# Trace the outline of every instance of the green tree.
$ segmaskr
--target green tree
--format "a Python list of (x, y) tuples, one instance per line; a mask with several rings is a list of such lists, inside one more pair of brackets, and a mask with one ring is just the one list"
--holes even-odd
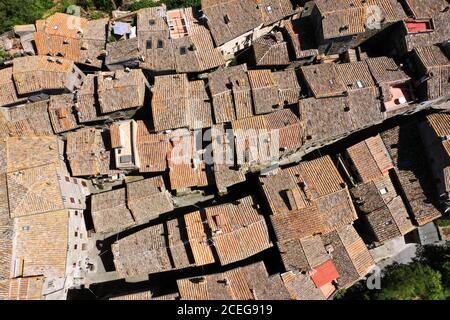
[(386, 274), (382, 279), (382, 289), (374, 294), (373, 297), (378, 300), (414, 300), (418, 299), (423, 300), (440, 300), (445, 299), (444, 289), (442, 283), (442, 276), (440, 272), (431, 268), (430, 266), (422, 264), (421, 262), (414, 262), (410, 264), (398, 266)]
[(134, 2), (129, 8), (129, 10), (134, 11), (136, 11), (145, 8), (159, 6), (160, 4), (160, 3), (150, 0), (140, 0), (142, 1)]
[[(381, 290), (369, 290), (366, 285), (365, 281), (360, 281), (349, 289), (343, 290), (336, 295), (334, 299), (341, 300), (441, 300), (449, 298), (448, 291), (448, 286), (446, 287), (444, 278), (440, 272), (421, 262), (416, 261), (406, 265), (395, 264), (387, 268), (381, 281)], [(450, 269), (450, 265), (446, 266)]]
[(49, 9), (52, 8), (53, 4), (50, 0), (23, 0), (19, 1), (15, 0), (0, 0), (0, 34), (10, 29), (15, 25), (24, 24), (31, 24), (35, 22), (35, 20), (42, 18), (43, 14)]

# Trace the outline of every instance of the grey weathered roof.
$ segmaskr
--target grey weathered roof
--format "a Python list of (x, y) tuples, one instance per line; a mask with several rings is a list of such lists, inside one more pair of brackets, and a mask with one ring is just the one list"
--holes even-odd
[(263, 20), (255, 2), (252, 0), (228, 0), (224, 1), (220, 0), (201, 0), (201, 7), (207, 18), (207, 22), (215, 43), (217, 47), (263, 24)]
[(415, 18), (427, 18), (432, 17), (442, 12), (444, 12), (445, 8), (449, 7), (448, 1), (444, 0), (406, 0), (402, 2), (404, 2)]
[(289, 57), (287, 45), (283, 40), (281, 32), (275, 32), (263, 36), (255, 40), (252, 48), (255, 61), (257, 66), (267, 66), (288, 65), (290, 61), (289, 62)]
[(315, 3), (319, 12), (323, 16), (321, 21), (323, 34), (324, 39), (329, 39), (362, 33), (370, 30), (374, 28), (367, 24), (367, 16), (374, 15), (372, 6), (376, 6), (384, 19), (383, 24), (390, 23), (402, 20), (406, 15), (400, 3), (394, 0), (381, 0), (363, 1), (359, 0), (355, 1), (337, 0), (333, 1), (327, 0), (317, 0)]
[(194, 265), (187, 253), (186, 242), (186, 236), (182, 230), (181, 219), (174, 219), (155, 225), (146, 228), (120, 239), (112, 245), (112, 251), (114, 255), (114, 263), (118, 274), (124, 278), (155, 273), (177, 269), (185, 268)]
[(91, 212), (95, 230), (99, 233), (117, 232), (121, 231), (134, 224), (134, 220), (130, 211), (127, 207), (126, 196), (126, 189), (124, 188), (91, 195), (92, 200), (91, 205)]
[[(139, 42), (139, 47), (145, 58), (145, 60), (139, 63), (142, 68), (157, 72), (174, 70), (178, 73), (187, 72), (199, 72), (211, 69), (226, 63), (218, 49), (214, 47), (213, 41), (211, 35), (208, 30), (198, 19), (199, 14), (195, 8), (176, 9), (167, 11), (162, 7), (154, 7), (139, 10), (137, 13), (137, 23)], [(173, 30), (169, 25), (173, 25)], [(152, 20), (152, 24), (148, 23)]]
[(211, 126), (213, 121), (212, 116), (211, 103), (206, 89), (206, 85), (203, 80), (189, 81), (186, 74), (177, 74), (175, 75), (156, 76), (154, 85), (152, 89), (152, 113), (155, 130), (160, 131), (179, 128), (188, 128), (197, 129)]
[(182, 300), (268, 300), (289, 299), (289, 295), (279, 275), (269, 276), (263, 262), (259, 262), (246, 266), (233, 269), (222, 273), (177, 280), (178, 288)]
[(133, 215), (135, 221), (140, 222), (144, 222), (156, 217), (163, 213), (173, 210), (173, 205), (170, 193), (166, 190), (162, 176), (155, 176), (157, 177), (150, 178), (127, 184), (127, 204)]
[(427, 99), (434, 99), (444, 95), (450, 92), (450, 82), (447, 81), (450, 75), (450, 62), (449, 58), (439, 46), (428, 46), (426, 47), (418, 47), (414, 48), (413, 55), (415, 56), (419, 69), (423, 76), (430, 76), (426, 81), (427, 87)]
[(208, 82), (213, 101), (213, 105), (215, 122), (218, 123), (228, 122), (237, 119), (248, 117), (252, 115), (252, 104), (249, 79), (247, 73), (247, 66), (243, 64), (214, 71), (208, 74)]
[(303, 99), (299, 101), (299, 108), (300, 118), (303, 123), (304, 136), (313, 142), (318, 141), (328, 140), (333, 137), (337, 137), (362, 128), (368, 126), (382, 122), (384, 118), (381, 111), (381, 102), (377, 99), (378, 93), (376, 88), (367, 88), (349, 92), (347, 97), (337, 97), (317, 99), (313, 98)]
[(303, 19), (298, 19), (285, 21), (284, 26), (286, 40), (291, 48), (293, 49), (294, 54), (297, 59), (318, 55), (319, 53), (313, 33), (311, 28), (308, 24), (309, 20), (305, 18)]
[(387, 130), (380, 134), (394, 163), (400, 184), (405, 193), (406, 198), (412, 210), (412, 213), (418, 225), (423, 225), (442, 215), (436, 207), (433, 203), (435, 199), (433, 194), (434, 186), (433, 181), (426, 169), (426, 161), (425, 154), (421, 151), (422, 146), (420, 140), (420, 136), (417, 128), (417, 124), (413, 122)]
[(375, 264), (373, 259), (366, 246), (352, 225), (347, 225), (337, 230), (321, 236), (324, 245), (332, 251), (333, 261), (340, 276), (337, 282), (339, 288), (346, 288), (351, 286), (362, 277), (364, 277)]
[[(398, 195), (392, 182), (390, 176), (381, 177), (359, 185), (351, 189), (352, 196), (357, 200), (356, 204), (358, 208), (365, 216), (374, 234), (379, 242), (383, 242), (405, 234), (413, 230), (414, 227), (410, 219), (406, 208), (400, 195)], [(381, 190), (384, 190), (383, 195)]]
[(111, 72), (101, 72), (97, 74), (97, 92), (100, 110), (101, 114), (105, 114), (121, 110), (142, 107), (144, 103), (146, 89), (148, 85), (146, 78), (140, 69), (134, 69), (127, 71), (119, 70)]

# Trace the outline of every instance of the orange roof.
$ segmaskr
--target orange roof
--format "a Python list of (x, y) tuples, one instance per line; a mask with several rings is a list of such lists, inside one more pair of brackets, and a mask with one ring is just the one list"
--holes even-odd
[(339, 273), (338, 273), (334, 264), (331, 259), (330, 259), (313, 269), (313, 270), (310, 275), (313, 281), (317, 288), (319, 288), (339, 278)]

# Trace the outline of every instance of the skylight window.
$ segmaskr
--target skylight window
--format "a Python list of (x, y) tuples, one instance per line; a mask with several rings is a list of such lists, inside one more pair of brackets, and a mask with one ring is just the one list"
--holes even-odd
[(265, 7), (267, 8), (267, 12), (270, 13), (274, 12), (273, 11), (271, 6), (270, 6)]
[(388, 191), (386, 187), (383, 188), (379, 190), (381, 195), (383, 195), (387, 193)]

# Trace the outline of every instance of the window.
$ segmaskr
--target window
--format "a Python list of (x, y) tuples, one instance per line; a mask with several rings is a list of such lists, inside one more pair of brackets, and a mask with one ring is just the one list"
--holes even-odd
[(383, 195), (387, 193), (388, 191), (386, 187), (383, 187), (383, 188), (379, 190), (381, 195)]
[(180, 47), (180, 55), (184, 55), (188, 52), (187, 51), (186, 47)]
[(157, 44), (157, 48), (163, 48), (164, 46), (163, 41), (162, 40), (158, 40)]
[(124, 156), (120, 156), (119, 160), (121, 164), (122, 163), (131, 163), (132, 159), (132, 156), (130, 155), (126, 155)]
[(87, 186), (86, 182), (82, 181), (82, 185), (83, 187), (87, 187)]
[(78, 236), (78, 232), (76, 230), (74, 233), (75, 238), (76, 237)]
[(87, 243), (83, 243), (82, 245), (82, 249), (83, 251), (87, 250)]
[(362, 81), (358, 80), (356, 83), (358, 88), (363, 88), (364, 86)]
[(77, 248), (77, 244), (75, 244), (74, 247), (75, 251)]
[(273, 11), (271, 6), (270, 6), (265, 7), (267, 8), (267, 12), (270, 13), (274, 12)]
[(147, 40), (146, 43), (146, 48), (148, 49), (152, 49), (152, 40), (150, 39), (151, 40)]
[(78, 216), (78, 211), (75, 211), (75, 216)]
[(78, 79), (81, 80), (82, 79), (82, 75), (80, 74), (78, 74)]
[(67, 176), (65, 176), (65, 181), (70, 182), (70, 178)]
[(78, 182), (76, 178), (73, 179), (74, 184), (78, 184)]
[(155, 25), (155, 20), (154, 19), (150, 19), (149, 21), (149, 25), (151, 26)]
[(75, 199), (72, 197), (70, 197), (70, 201), (71, 203), (75, 203)]

